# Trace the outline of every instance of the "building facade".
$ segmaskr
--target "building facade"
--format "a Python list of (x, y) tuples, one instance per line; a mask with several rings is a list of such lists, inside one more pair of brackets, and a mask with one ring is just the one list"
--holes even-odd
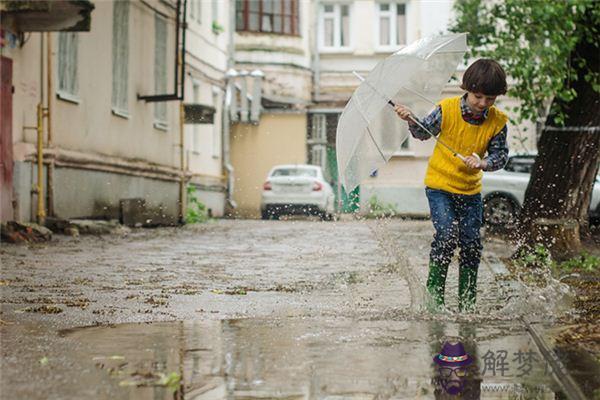
[(224, 1), (187, 0), (187, 8), (185, 98), (186, 110), (190, 110), (191, 105), (195, 106), (194, 111), (200, 112), (200, 118), (185, 118), (185, 165), (188, 185), (196, 190), (191, 194), (204, 204), (212, 216), (219, 217), (224, 214), (227, 194), (226, 176), (223, 167), (223, 111), (226, 89), (226, 71), (228, 67), (229, 36), (227, 32), (231, 29), (230, 22), (230, 2)]
[[(335, 145), (337, 123), (344, 106), (359, 83), (352, 71), (366, 76), (379, 61), (416, 39), (446, 31), (452, 16), (452, 2), (415, 0), (388, 1), (360, 0), (188, 0), (184, 16), (182, 0), (76, 2), (89, 5), (87, 24), (74, 25), (68, 10), (53, 11), (72, 24), (66, 28), (54, 22), (43, 29), (12, 13), (14, 24), (3, 22), (2, 59), (3, 82), (2, 125), (2, 219), (37, 220), (45, 214), (59, 218), (115, 218), (132, 221), (126, 214), (135, 213), (134, 224), (172, 224), (185, 219), (187, 188), (214, 216), (259, 217), (261, 188), (270, 169), (277, 164), (310, 163), (320, 165), (338, 193), (339, 211), (367, 212), (372, 201), (391, 205), (401, 214), (423, 214), (428, 212), (422, 180), (434, 143), (409, 138), (376, 176), (365, 179), (354, 193), (347, 194), (338, 184)], [(510, 126), (509, 133), (512, 151), (529, 151), (536, 147), (534, 126)], [(456, 83), (447, 85), (442, 97), (461, 94)], [(500, 98), (499, 107), (516, 105), (512, 99)], [(73, 6), (68, 1), (28, 3)], [(38, 140), (38, 108), (41, 112), (42, 140)]]
[[(239, 111), (233, 110), (230, 140), (231, 144), (231, 159), (235, 177), (233, 195), (237, 208), (232, 211), (234, 215), (244, 217), (260, 217), (260, 202), (262, 187), (271, 168), (278, 164), (302, 164), (307, 162), (307, 110), (312, 98), (311, 37), (311, 23), (314, 4), (309, 1), (290, 0), (280, 1), (259, 1), (241, 0), (235, 2), (235, 25), (233, 66), (238, 75), (232, 80), (240, 90), (235, 89), (233, 99), (239, 99)], [(253, 104), (258, 112), (253, 119), (248, 110)], [(260, 90), (254, 90), (257, 84), (261, 85)], [(258, 78), (253, 80), (252, 74)]]
[[(15, 93), (5, 99), (12, 103), (10, 131), (14, 169), (9, 183), (3, 187), (12, 187), (11, 204), (3, 215), (1, 220), (42, 221), (46, 216), (62, 219), (84, 218), (117, 219), (130, 224), (153, 225), (176, 224), (185, 218), (186, 185), (191, 184), (199, 189), (197, 195), (214, 215), (222, 215), (224, 207), (224, 182), (221, 165), (221, 114), (224, 84), (226, 38), (213, 34), (210, 15), (204, 24), (200, 23), (200, 9), (211, 5), (198, 1), (188, 5), (194, 19), (185, 37), (183, 1), (125, 1), (90, 2), (92, 10), (87, 31), (57, 31), (41, 26), (3, 26), (3, 33), (11, 40), (3, 40), (2, 57), (13, 65), (10, 81)], [(186, 124), (184, 94), (186, 103), (205, 105), (210, 121)], [(37, 108), (42, 110), (40, 142), (38, 135)], [(41, 160), (41, 182), (38, 182), (38, 153)], [(186, 38), (189, 49), (182, 58)], [(222, 7), (222, 2), (213, 2), (213, 7)], [(49, 2), (51, 7), (62, 2)], [(31, 2), (35, 7), (41, 2)]]

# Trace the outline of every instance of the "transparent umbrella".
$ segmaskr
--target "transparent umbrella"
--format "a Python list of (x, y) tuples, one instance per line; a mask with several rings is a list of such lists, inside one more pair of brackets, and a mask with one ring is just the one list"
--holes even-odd
[(336, 135), (336, 145), (338, 172), (342, 184), (348, 193), (358, 186), (362, 180), (386, 163), (408, 137), (409, 133), (407, 124), (397, 116), (393, 108), (394, 104), (401, 104), (408, 107), (416, 116), (424, 115), (438, 99), (444, 87), (466, 52), (466, 34), (461, 33), (424, 38), (409, 45), (378, 63), (365, 80), (357, 74), (362, 81), (347, 104), (338, 123)]

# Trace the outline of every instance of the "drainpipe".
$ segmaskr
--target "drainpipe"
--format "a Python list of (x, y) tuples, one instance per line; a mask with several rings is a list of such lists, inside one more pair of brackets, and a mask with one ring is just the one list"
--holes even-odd
[(227, 181), (226, 198), (228, 205), (233, 209), (237, 208), (237, 205), (233, 198), (234, 184), (234, 168), (230, 160), (230, 139), (231, 117), (230, 113), (232, 106), (236, 101), (234, 97), (235, 95), (235, 87), (233, 79), (237, 76), (237, 72), (233, 69), (229, 69), (226, 74), (226, 92), (224, 98), (224, 103), (222, 115), (223, 137), (223, 161), (226, 172)]
[(258, 124), (260, 120), (261, 105), (262, 87), (262, 81), (264, 77), (264, 73), (258, 69), (251, 72), (250, 75), (253, 80), (252, 97), (252, 101), (250, 109), (250, 121), (254, 124)]
[(236, 104), (234, 96), (235, 94), (233, 79), (237, 76), (237, 72), (233, 68), (235, 63), (234, 56), (234, 49), (235, 13), (236, 0), (229, 0), (228, 15), (228, 34), (227, 57), (226, 88), (226, 92), (224, 98), (222, 117), (223, 147), (223, 162), (227, 179), (226, 196), (227, 203), (232, 210), (238, 207), (233, 198), (234, 184), (234, 168), (230, 160), (230, 150), (231, 106)]
[[(47, 34), (47, 105), (46, 109), (47, 129), (47, 147), (52, 148), (53, 133), (52, 130), (52, 116), (51, 112), (52, 108), (53, 79), (52, 58), (52, 35), (50, 31)], [(55, 166), (55, 157), (52, 158), (48, 166), (47, 177), (47, 200), (48, 216), (54, 216), (54, 191), (53, 178)]]
[(44, 87), (43, 83), (44, 79), (44, 37), (43, 33), (40, 33), (40, 99), (37, 108), (37, 122), (36, 126), (37, 136), (37, 182), (35, 191), (37, 194), (37, 200), (36, 219), (38, 224), (43, 225), (45, 221), (44, 194), (43, 173), (43, 148), (44, 134), (43, 127), (44, 109), (43, 105), (44, 99)]
[(240, 70), (239, 74), (241, 78), (240, 81), (240, 121), (243, 123), (248, 123), (249, 117), (249, 105), (247, 91), (247, 78), (249, 74), (247, 70)]
[(37, 183), (35, 191), (37, 194), (37, 211), (36, 215), (38, 224), (43, 225), (45, 221), (44, 197), (43, 184), (43, 107), (41, 101), (37, 107)]
[(237, 87), (235, 81), (235, 79), (238, 75), (237, 71), (230, 67), (226, 74), (227, 86), (227, 90), (229, 90), (230, 96), (230, 100), (228, 104), (229, 110), (229, 118), (230, 122), (239, 122), (239, 113), (237, 101)]
[(185, 223), (186, 199), (186, 175), (185, 164), (184, 121), (184, 117), (185, 113), (183, 99), (180, 103), (179, 112), (179, 121), (180, 125), (179, 129), (180, 139), (180, 178), (179, 207), (179, 223)]

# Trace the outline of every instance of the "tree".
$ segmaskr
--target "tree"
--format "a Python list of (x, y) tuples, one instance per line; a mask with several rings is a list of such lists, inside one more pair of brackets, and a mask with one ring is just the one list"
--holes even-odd
[(520, 100), (522, 104), (515, 109), (517, 117), (513, 122), (517, 123), (525, 119), (544, 123), (538, 143), (538, 152), (519, 219), (518, 234), (521, 245), (545, 244), (556, 258), (567, 258), (581, 249), (581, 235), (589, 234), (588, 217), (592, 189), (597, 174), (600, 151), (600, 47), (597, 39), (600, 35), (600, 2), (589, 0), (558, 0), (544, 1), (522, 0), (489, 1), (481, 0), (457, 0), (455, 7), (458, 19), (451, 30), (459, 32), (469, 32), (470, 55), (494, 58), (505, 67), (510, 77), (508, 94)]

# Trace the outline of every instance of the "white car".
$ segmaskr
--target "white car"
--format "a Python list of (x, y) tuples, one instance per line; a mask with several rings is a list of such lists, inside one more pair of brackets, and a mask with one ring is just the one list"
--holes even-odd
[(277, 165), (272, 168), (263, 186), (261, 206), (261, 213), (262, 219), (278, 218), (281, 214), (298, 214), (317, 215), (326, 220), (332, 220), (335, 208), (335, 196), (330, 184), (325, 181), (321, 167), (312, 165)]
[[(482, 183), (482, 196), (484, 204), (484, 222), (493, 226), (499, 226), (510, 225), (515, 223), (523, 203), (526, 189), (530, 179), (530, 174), (534, 164), (536, 154), (528, 154), (526, 155), (515, 155), (510, 157), (504, 169), (493, 172), (484, 172)], [(593, 218), (600, 216), (600, 183), (597, 176), (594, 186), (590, 206), (590, 217)]]

